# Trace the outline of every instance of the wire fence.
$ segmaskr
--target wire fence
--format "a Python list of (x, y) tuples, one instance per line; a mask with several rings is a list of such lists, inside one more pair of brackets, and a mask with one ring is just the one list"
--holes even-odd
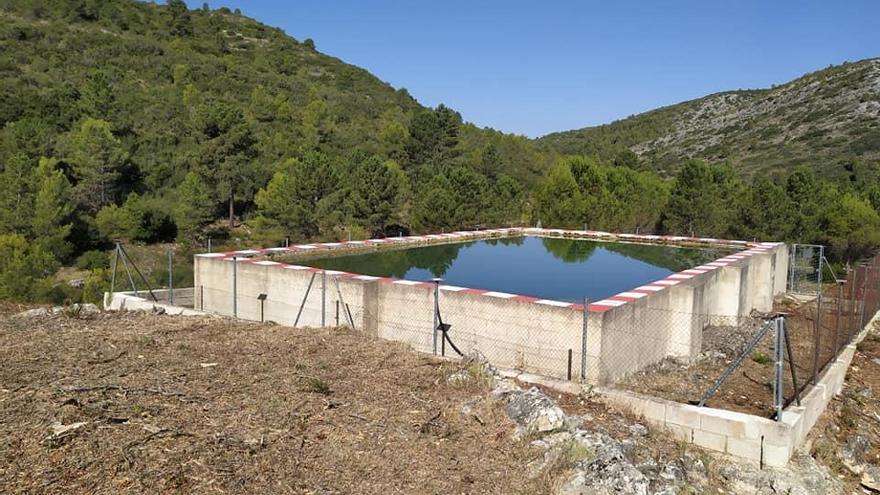
[[(826, 263), (824, 283), (815, 290), (815, 297), (805, 301), (788, 301), (775, 307), (771, 312), (735, 318), (679, 313), (662, 318), (656, 310), (641, 310), (642, 320), (620, 323), (625, 328), (653, 329), (660, 338), (642, 332), (634, 338), (651, 343), (642, 347), (623, 341), (620, 352), (602, 354), (647, 362), (637, 373), (626, 375), (616, 386), (676, 401), (711, 406), (776, 418), (783, 408), (798, 401), (821, 377), (825, 369), (860, 332), (880, 308), (880, 254), (846, 271), (845, 277), (836, 281)], [(695, 325), (688, 320), (688, 316), (702, 319)], [(668, 357), (656, 358), (664, 347)], [(689, 360), (687, 350), (695, 357)], [(819, 274), (812, 280), (818, 284)], [(687, 328), (693, 332), (689, 338)]]
[[(743, 301), (703, 301), (695, 294), (679, 307), (676, 297), (650, 299), (657, 307), (648, 306), (648, 297), (605, 314), (588, 312), (585, 305), (509, 301), (517, 296), (500, 293), (471, 294), (469, 290), (437, 283), (398, 280), (377, 282), (377, 277), (350, 276), (339, 272), (301, 267), (275, 268), (271, 261), (215, 262), (227, 272), (209, 286), (197, 285), (192, 292), (193, 307), (245, 319), (302, 327), (351, 327), (365, 334), (406, 344), (418, 351), (446, 357), (479, 352), (496, 366), (564, 379), (603, 383), (677, 401), (773, 416), (803, 395), (880, 308), (880, 255), (848, 270), (837, 280), (818, 246), (793, 247), (788, 287), (798, 297), (787, 299), (768, 311), (739, 315)], [(665, 288), (671, 294), (687, 288)], [(277, 270), (270, 277), (265, 270)]]

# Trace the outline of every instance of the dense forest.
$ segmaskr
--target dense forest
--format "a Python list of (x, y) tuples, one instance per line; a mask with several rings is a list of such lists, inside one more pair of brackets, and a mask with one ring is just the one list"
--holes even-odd
[[(107, 253), (116, 241), (132, 244), (176, 243), (187, 253), (200, 248), (206, 238), (264, 245), (282, 240), (333, 240), (509, 225), (553, 226), (825, 243), (839, 260), (859, 258), (880, 245), (880, 164), (862, 157), (846, 163), (846, 173), (830, 179), (801, 166), (773, 176), (745, 180), (730, 163), (681, 159), (670, 173), (658, 174), (651, 161), (628, 150), (568, 152), (545, 142), (474, 127), (449, 107), (424, 108), (403, 89), (395, 89), (363, 70), (321, 53), (313, 39), (300, 41), (228, 9), (189, 9), (179, 0), (160, 5), (124, 0), (0, 0), (0, 298), (24, 300), (94, 299), (107, 285)], [(75, 266), (87, 273), (84, 292), (72, 292), (57, 275), (61, 266)]]

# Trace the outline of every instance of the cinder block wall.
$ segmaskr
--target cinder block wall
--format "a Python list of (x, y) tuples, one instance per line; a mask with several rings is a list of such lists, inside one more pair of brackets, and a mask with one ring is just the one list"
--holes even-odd
[[(512, 295), (447, 286), (440, 286), (440, 310), (445, 323), (452, 324), (451, 339), (464, 353), (478, 349), (496, 365), (559, 378), (568, 378), (570, 349), (572, 378), (578, 378), (583, 359), (591, 383), (610, 383), (668, 356), (695, 357), (700, 351), (703, 329), (713, 318), (748, 315), (752, 309), (770, 310), (774, 295), (785, 290), (788, 252), (784, 244), (769, 244), (735, 254), (589, 305), (586, 357), (582, 355), (583, 306)], [(237, 267), (237, 317), (253, 320), (260, 320), (259, 293), (268, 295), (263, 307), (264, 319), (292, 326), (302, 305), (299, 326), (321, 326), (323, 306), (325, 324), (334, 326), (337, 321), (337, 301), (341, 301), (339, 323), (346, 324), (345, 308), (350, 309), (356, 328), (381, 338), (403, 342), (422, 352), (433, 352), (433, 284), (364, 276), (328, 271), (325, 280), (319, 270), (269, 261), (240, 258), (235, 263), (225, 254), (195, 256), (195, 308), (232, 316), (233, 265)], [(323, 304), (320, 289), (325, 282), (327, 288)], [(308, 283), (313, 279), (311, 290), (303, 305)]]

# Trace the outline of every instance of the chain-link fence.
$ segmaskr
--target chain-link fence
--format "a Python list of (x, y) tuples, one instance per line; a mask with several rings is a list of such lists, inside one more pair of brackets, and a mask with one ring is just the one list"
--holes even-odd
[[(775, 418), (781, 409), (800, 399), (811, 385), (817, 382), (825, 369), (858, 334), (880, 308), (880, 255), (846, 271), (845, 278), (836, 280), (827, 264), (822, 261), (826, 277), (815, 297), (805, 302), (788, 302), (765, 314), (755, 313), (746, 317), (725, 317), (671, 311), (665, 317), (660, 310), (641, 309), (639, 319), (619, 323), (626, 333), (642, 329), (634, 338), (651, 343), (642, 347), (623, 340), (619, 352), (602, 354), (623, 359), (635, 359), (646, 364), (638, 373), (626, 375), (616, 386), (681, 402), (705, 405)], [(656, 358), (664, 348), (669, 357)]]
[(792, 294), (814, 296), (821, 290), (824, 261), (824, 247), (820, 245), (793, 244), (790, 249), (787, 293)]

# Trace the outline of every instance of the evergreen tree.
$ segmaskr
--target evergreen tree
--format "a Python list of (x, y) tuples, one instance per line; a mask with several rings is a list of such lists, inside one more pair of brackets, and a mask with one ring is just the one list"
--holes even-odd
[(454, 221), (457, 207), (455, 196), (452, 190), (452, 186), (447, 178), (441, 175), (437, 175), (421, 188), (424, 192), (417, 197), (413, 213), (413, 222), (416, 229), (422, 232), (433, 232), (450, 231), (455, 227)]
[(37, 185), (37, 190), (32, 218), (32, 233), (37, 242), (45, 251), (51, 253), (57, 261), (65, 258), (71, 253), (71, 244), (66, 240), (71, 231), (72, 225), (69, 221), (73, 210), (73, 206), (70, 201), (70, 185), (62, 171), (57, 168), (58, 160), (44, 158), (40, 160), (39, 165), (35, 172), (35, 181)]
[(544, 179), (538, 186), (535, 196), (534, 220), (540, 221), (543, 226), (559, 228), (570, 227), (580, 227), (583, 204), (583, 199), (579, 188), (569, 164), (564, 161), (560, 161), (553, 165)]
[(316, 212), (319, 202), (338, 189), (337, 177), (326, 155), (310, 151), (300, 160), (293, 159), (286, 161), (265, 187), (258, 192), (255, 200), (258, 210), (258, 223), (269, 228), (279, 230), (283, 233), (308, 239), (318, 234), (319, 230)]
[(361, 223), (374, 235), (378, 235), (384, 232), (386, 226), (399, 207), (400, 193), (400, 180), (385, 162), (375, 155), (362, 161), (356, 165), (352, 178), (350, 197), (351, 213)]
[(456, 155), (456, 147), (459, 141), (459, 128), (461, 124), (461, 118), (460, 114), (441, 104), (434, 110), (426, 109), (416, 115), (410, 126), (410, 137), (406, 150), (409, 164), (415, 166), (445, 163)]
[(47, 282), (47, 277), (54, 273), (58, 266), (52, 255), (45, 251), (37, 244), (29, 243), (25, 237), (19, 234), (0, 235), (0, 299), (8, 300), (31, 301), (36, 299), (40, 282)]
[(193, 31), (189, 10), (183, 0), (168, 0), (167, 6), (171, 16), (170, 27), (169, 31), (172, 36), (184, 37), (192, 35)]
[(229, 229), (234, 228), (235, 208), (236, 198), (246, 201), (250, 200), (259, 180), (261, 172), (254, 162), (257, 155), (256, 142), (252, 129), (238, 108), (222, 102), (206, 101), (199, 106), (193, 118), (195, 126), (199, 130), (201, 143), (198, 153), (197, 163), (200, 174), (211, 182), (218, 198), (223, 198), (228, 206)]
[(18, 152), (5, 161), (0, 178), (0, 233), (18, 233), (24, 235), (29, 233), (33, 209), (34, 191), (34, 182), (30, 163), (24, 153)]
[(71, 159), (74, 175), (77, 180), (74, 193), (79, 203), (92, 213), (96, 212), (103, 206), (113, 202), (117, 183), (122, 168), (126, 160), (126, 155), (119, 140), (112, 134), (109, 122), (88, 118), (82, 122), (79, 128), (71, 137), (72, 154)]
[(743, 199), (739, 203), (736, 216), (731, 225), (731, 232), (735, 238), (751, 240), (775, 240), (782, 241), (789, 238), (794, 224), (795, 212), (793, 204), (787, 195), (785, 189), (765, 177), (758, 177), (752, 182)]
[(715, 237), (723, 235), (729, 228), (730, 212), (735, 210), (740, 187), (735, 177), (731, 177), (727, 169), (713, 167), (698, 161), (688, 161), (678, 172), (663, 219), (663, 227), (665, 231), (679, 235)]
[(174, 210), (175, 223), (178, 229), (178, 238), (185, 242), (191, 242), (195, 240), (200, 229), (210, 222), (213, 217), (214, 202), (211, 198), (210, 190), (199, 175), (190, 171), (177, 189), (177, 199)]

